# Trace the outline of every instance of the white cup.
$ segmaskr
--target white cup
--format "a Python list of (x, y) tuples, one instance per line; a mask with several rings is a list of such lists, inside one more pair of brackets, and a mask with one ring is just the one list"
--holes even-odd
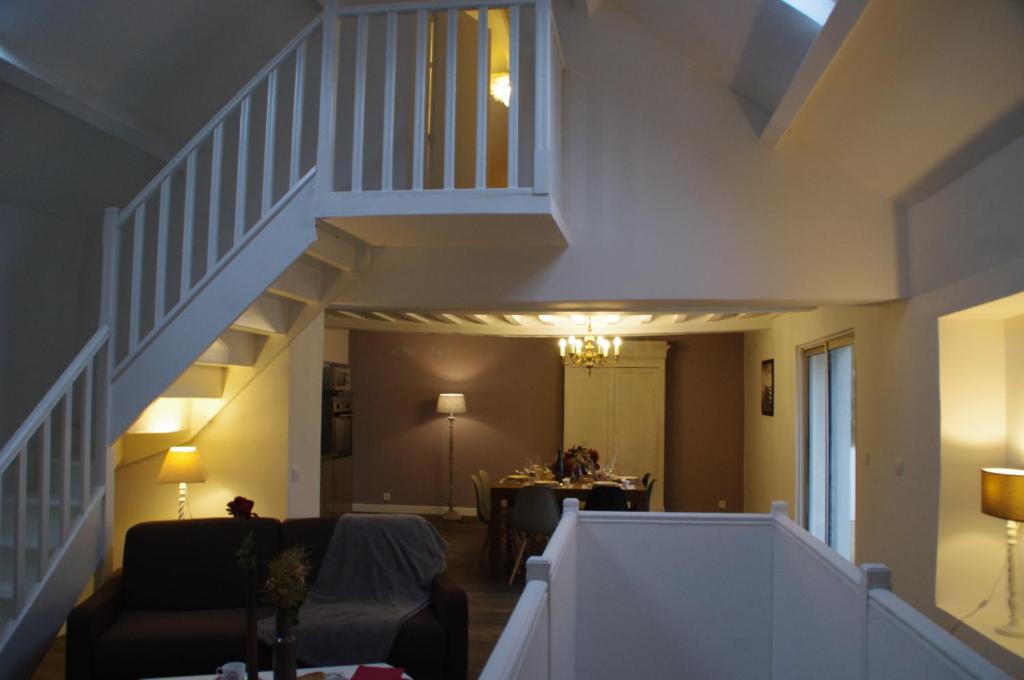
[(217, 669), (217, 674), (221, 680), (246, 680), (246, 665), (242, 662), (230, 662), (223, 665)]

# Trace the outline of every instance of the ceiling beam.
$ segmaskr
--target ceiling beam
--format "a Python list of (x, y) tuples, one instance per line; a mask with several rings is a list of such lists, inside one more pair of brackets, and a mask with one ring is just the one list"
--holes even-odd
[(170, 161), (177, 149), (158, 136), (147, 130), (133, 115), (102, 99), (88, 90), (69, 81), (0, 47), (0, 80), (93, 127), (163, 162)]
[(838, 0), (828, 18), (793, 77), (786, 91), (761, 134), (761, 140), (774, 147), (788, 131), (803, 106), (809, 99), (814, 89), (837, 54), (867, 5), (869, 0)]

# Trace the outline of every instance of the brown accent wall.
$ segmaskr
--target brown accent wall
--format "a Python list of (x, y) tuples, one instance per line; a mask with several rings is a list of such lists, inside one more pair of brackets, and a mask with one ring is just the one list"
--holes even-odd
[(726, 500), (726, 512), (740, 512), (743, 508), (743, 476), (744, 414), (743, 334), (696, 334), (671, 339), (666, 365), (665, 510), (694, 512), (719, 511), (718, 500)]
[(549, 339), (354, 331), (350, 334), (350, 362), (356, 399), (354, 414), (353, 502), (382, 504), (382, 492), (390, 491), (392, 505), (447, 505), (448, 473), (448, 423), (445, 417), (434, 412), (438, 392), (462, 392), (466, 394), (468, 412), (455, 419), (455, 506), (476, 506), (470, 474), (480, 468), (487, 468), (495, 480), (523, 464), (527, 455), (553, 460), (561, 445), (563, 414), (563, 372), (555, 342)]

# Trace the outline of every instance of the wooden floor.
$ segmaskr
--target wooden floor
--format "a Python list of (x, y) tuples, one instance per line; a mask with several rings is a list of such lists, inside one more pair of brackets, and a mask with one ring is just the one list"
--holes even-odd
[[(466, 518), (460, 522), (448, 522), (431, 517), (432, 521), (448, 543), (447, 563), (452, 576), (467, 592), (469, 604), (469, 646), (468, 653), (469, 679), (478, 677), (515, 605), (523, 587), (522, 576), (512, 587), (507, 584), (507, 579), (495, 580), (490, 577), (486, 562), (478, 569), (477, 562), (486, 532), (486, 526), (474, 518)], [(33, 680), (62, 680), (64, 676), (65, 646), (63, 637), (58, 637), (33, 676)]]

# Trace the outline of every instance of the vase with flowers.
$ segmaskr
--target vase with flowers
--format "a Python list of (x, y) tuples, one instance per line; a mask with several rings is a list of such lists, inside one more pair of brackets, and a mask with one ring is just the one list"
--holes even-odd
[[(246, 613), (245, 618), (245, 645), (247, 680), (259, 680), (258, 673), (257, 606), (256, 546), (253, 532), (249, 530), (235, 554), (237, 563), (242, 572)], [(239, 496), (227, 504), (227, 513), (242, 523), (245, 530), (248, 520), (259, 516), (253, 512), (254, 501)]]
[(595, 476), (599, 467), (599, 453), (594, 449), (580, 445), (576, 445), (566, 450), (562, 456), (562, 471), (556, 471), (553, 465), (553, 471), (556, 475), (560, 473), (575, 479), (587, 476)]
[(305, 549), (301, 546), (294, 546), (282, 552), (268, 564), (268, 577), (264, 585), (264, 593), (268, 601), (274, 606), (276, 614), (276, 635), (273, 645), (273, 680), (296, 680), (296, 661), (295, 638), (292, 632), (292, 625), (296, 622), (299, 609), (305, 601), (309, 589), (308, 578), (310, 567)]

